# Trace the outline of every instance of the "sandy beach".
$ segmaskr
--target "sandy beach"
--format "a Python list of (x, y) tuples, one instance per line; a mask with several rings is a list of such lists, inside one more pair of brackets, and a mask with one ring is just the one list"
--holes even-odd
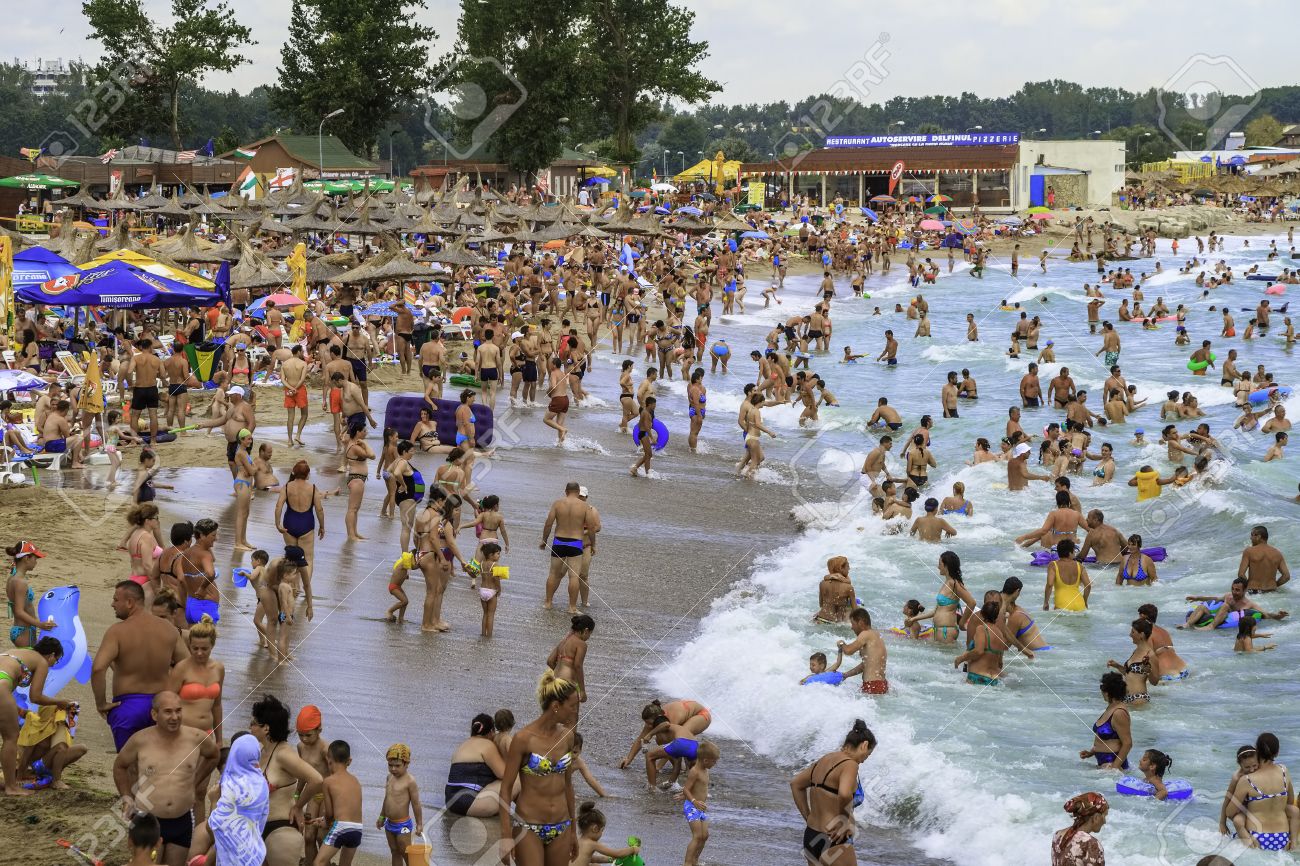
[[(392, 741), (411, 744), (427, 816), (439, 812), (449, 756), (475, 713), (511, 707), (522, 726), (536, 712), (532, 690), (547, 654), (568, 629), (567, 613), (540, 609), (547, 561), (537, 542), (544, 513), (571, 477), (590, 486), (604, 526), (595, 563), (591, 612), (599, 624), (586, 663), (591, 700), (582, 710), (586, 760), (612, 797), (600, 805), (609, 817), (611, 838), (635, 834), (656, 840), (657, 860), (678, 856), (687, 836), (677, 804), (667, 795), (646, 796), (641, 760), (624, 772), (615, 768), (639, 726), (640, 708), (654, 696), (707, 698), (685, 680), (669, 694), (656, 694), (648, 675), (674, 655), (718, 597), (748, 572), (755, 559), (789, 540), (797, 528), (789, 515), (790, 500), (781, 486), (745, 484), (732, 476), (730, 457), (665, 457), (662, 468), (675, 474), (689, 461), (690, 483), (652, 484), (627, 477), (630, 443), (614, 431), (590, 429), (574, 418), (575, 431), (597, 443), (572, 451), (535, 443), (541, 410), (520, 410), (525, 441), (499, 450), (476, 477), (481, 491), (501, 494), (514, 545), (505, 560), (512, 568), (492, 642), (478, 637), (479, 605), (462, 574), (448, 591), (447, 614), (455, 629), (445, 636), (421, 635), (417, 623), (399, 627), (381, 622), (397, 524), (375, 517), (376, 501), (363, 504), (361, 531), (374, 540), (363, 545), (342, 542), (342, 500), (327, 503), (327, 537), (317, 545), (316, 620), (294, 638), (303, 642), (291, 667), (278, 669), (254, 649), (253, 596), (223, 581), (223, 616), (216, 654), (227, 666), (226, 715), (230, 732), (245, 728), (249, 705), (263, 693), (274, 693), (293, 707), (315, 702), (324, 712), (326, 737), (351, 741), (370, 810), (377, 808), (383, 782), (382, 753)], [(38, 587), (74, 583), (82, 588), (81, 617), (93, 642), (112, 621), (108, 603), (113, 582), (126, 576), (125, 554), (115, 550), (124, 530), (128, 499), (82, 488), (103, 481), (103, 471), (42, 476), (43, 487), (7, 491), (0, 532), (15, 538), (37, 526), (58, 527), (67, 542), (49, 545), (37, 575)], [(708, 735), (722, 742), (727, 770), (717, 776), (718, 806), (710, 862), (741, 865), (777, 862), (788, 852), (798, 833), (783, 769), (746, 749), (743, 720), (717, 717)], [(88, 851), (121, 852), (103, 815), (111, 814), (111, 738), (91, 709), (77, 736), (91, 751), (70, 773), (71, 792), (45, 792), (0, 813), (0, 836), (22, 840), (23, 849), (50, 863), (62, 855), (54, 840), (67, 837)], [(164, 529), (176, 520), (212, 516), (224, 525), (216, 553), (224, 574), (242, 561), (231, 554), (233, 506), (219, 437), (191, 431), (162, 449), (166, 468), (159, 480), (178, 488), (160, 493)], [(496, 828), (495, 821), (425, 819), (437, 862), (475, 863)], [(280, 542), (270, 517), (275, 494), (259, 494), (253, 506), (249, 540), (274, 552)], [(314, 422), (308, 429), (308, 457), (315, 466), (330, 464), (328, 430)], [(266, 389), (258, 405), (259, 423), (273, 425), (280, 417), (276, 389)], [(906, 844), (887, 833), (859, 844), (862, 854)], [(274, 464), (282, 471), (300, 452), (277, 444)], [(73, 683), (69, 696), (92, 708), (89, 687)], [(371, 836), (362, 851), (382, 862), (382, 839)], [(338, 474), (313, 470), (313, 476), (326, 490), (337, 484)], [(409, 585), (415, 611), (423, 595), (417, 575)], [(0, 863), (29, 861), (0, 851)], [(373, 395), (374, 413), (382, 420), (381, 394)], [(261, 427), (271, 441), (284, 428)], [(437, 463), (420, 462), (427, 478)], [(592, 793), (579, 781), (579, 799)]]

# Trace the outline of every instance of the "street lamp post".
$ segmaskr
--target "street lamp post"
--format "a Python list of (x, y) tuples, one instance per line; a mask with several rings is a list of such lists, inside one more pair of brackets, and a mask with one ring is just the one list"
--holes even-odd
[(966, 128), (965, 132), (978, 131), (983, 129), (982, 125), (976, 125), (972, 127)]
[(324, 180), (323, 143), (323, 127), (325, 122), (330, 119), (344, 113), (344, 108), (338, 108), (323, 117), (318, 128), (318, 153), (319, 161), (318, 165), (319, 173), (319, 177), (323, 188)]
[(682, 151), (678, 151), (677, 154), (681, 159), (681, 171), (684, 172), (685, 166), (685, 152)]

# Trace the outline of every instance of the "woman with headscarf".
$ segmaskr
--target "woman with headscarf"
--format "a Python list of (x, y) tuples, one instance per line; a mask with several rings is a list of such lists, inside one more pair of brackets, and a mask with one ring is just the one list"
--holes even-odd
[(245, 734), (235, 736), (230, 746), (225, 767), (221, 777), (220, 796), (208, 820), (217, 853), (217, 861), (224, 866), (260, 866), (266, 856), (266, 845), (262, 835), (269, 813), (269, 790), (259, 764), (261, 748), (256, 737)]
[(1105, 823), (1109, 806), (1104, 796), (1096, 792), (1087, 792), (1072, 798), (1064, 804), (1064, 809), (1073, 816), (1073, 826), (1055, 832), (1052, 843), (1052, 866), (1104, 866), (1105, 860), (1103, 849), (1095, 835)]

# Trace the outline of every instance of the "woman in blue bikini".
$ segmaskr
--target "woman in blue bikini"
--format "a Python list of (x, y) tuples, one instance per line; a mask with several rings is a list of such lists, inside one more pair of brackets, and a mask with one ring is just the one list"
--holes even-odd
[(55, 623), (45, 623), (39, 620), (35, 603), (35, 593), (29, 584), (28, 575), (45, 555), (29, 542), (21, 540), (4, 551), (14, 560), (6, 584), (7, 607), (13, 623), (9, 633), (10, 642), (16, 647), (23, 648), (35, 646), (42, 630), (50, 630), (55, 627)]
[(1228, 805), (1228, 816), (1237, 828), (1239, 839), (1248, 847), (1271, 851), (1296, 850), (1300, 840), (1300, 829), (1297, 817), (1288, 813), (1288, 804), (1293, 800), (1293, 790), (1286, 767), (1275, 762), (1280, 746), (1278, 739), (1273, 733), (1260, 733), (1255, 746), (1260, 766), (1254, 772), (1241, 775)]
[(960, 603), (964, 602), (969, 610), (978, 606), (962, 580), (960, 558), (952, 551), (945, 551), (940, 557), (937, 569), (944, 582), (936, 596), (934, 607), (929, 611), (906, 619), (906, 627), (927, 620), (934, 620), (934, 641), (944, 643), (956, 643), (962, 629), (958, 626)]
[(1116, 575), (1116, 585), (1147, 586), (1155, 583), (1157, 579), (1157, 571), (1155, 562), (1151, 557), (1142, 551), (1142, 537), (1137, 534), (1129, 535), (1127, 546), (1123, 550), (1123, 557)]
[(1006, 579), (1002, 591), (1002, 612), (1006, 615), (1005, 626), (1012, 636), (1013, 641), (1026, 657), (1032, 659), (1036, 652), (1053, 650), (1053, 646), (1047, 644), (1039, 628), (1024, 608), (1018, 606), (1018, 599), (1023, 588), (1023, 582), (1015, 576)]
[[(538, 689), (541, 716), (514, 734), (505, 762), (505, 771), (499, 786), (505, 797), (500, 812), (500, 857), (503, 864), (513, 862), (519, 866), (567, 866), (578, 854), (577, 835), (572, 825), (576, 817), (575, 798), (572, 781), (574, 728), (578, 720), (579, 696), (577, 684), (556, 677), (549, 669), (543, 674)], [(519, 783), (518, 794), (511, 794), (517, 779)], [(516, 826), (512, 826), (512, 803)]]
[(1123, 674), (1111, 671), (1103, 675), (1100, 682), (1100, 693), (1107, 702), (1107, 706), (1093, 727), (1094, 739), (1093, 749), (1080, 751), (1080, 759), (1095, 758), (1099, 768), (1110, 770), (1129, 770), (1127, 756), (1132, 749), (1131, 720), (1125, 701), (1127, 688)]

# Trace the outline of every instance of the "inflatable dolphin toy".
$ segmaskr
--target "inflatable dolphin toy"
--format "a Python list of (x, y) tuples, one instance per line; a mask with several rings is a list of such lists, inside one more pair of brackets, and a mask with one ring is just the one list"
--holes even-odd
[[(37, 609), (38, 618), (44, 622), (52, 619), (56, 628), (41, 633), (41, 637), (50, 636), (59, 640), (63, 649), (63, 657), (48, 671), (44, 691), (47, 697), (54, 697), (74, 678), (83, 684), (89, 682), (92, 671), (92, 660), (89, 654), (86, 634), (79, 616), (80, 590), (75, 586), (64, 586), (51, 589), (39, 598)], [(20, 719), (29, 707), (28, 695), (29, 688), (25, 687), (15, 692), (15, 698), (20, 710)]]

